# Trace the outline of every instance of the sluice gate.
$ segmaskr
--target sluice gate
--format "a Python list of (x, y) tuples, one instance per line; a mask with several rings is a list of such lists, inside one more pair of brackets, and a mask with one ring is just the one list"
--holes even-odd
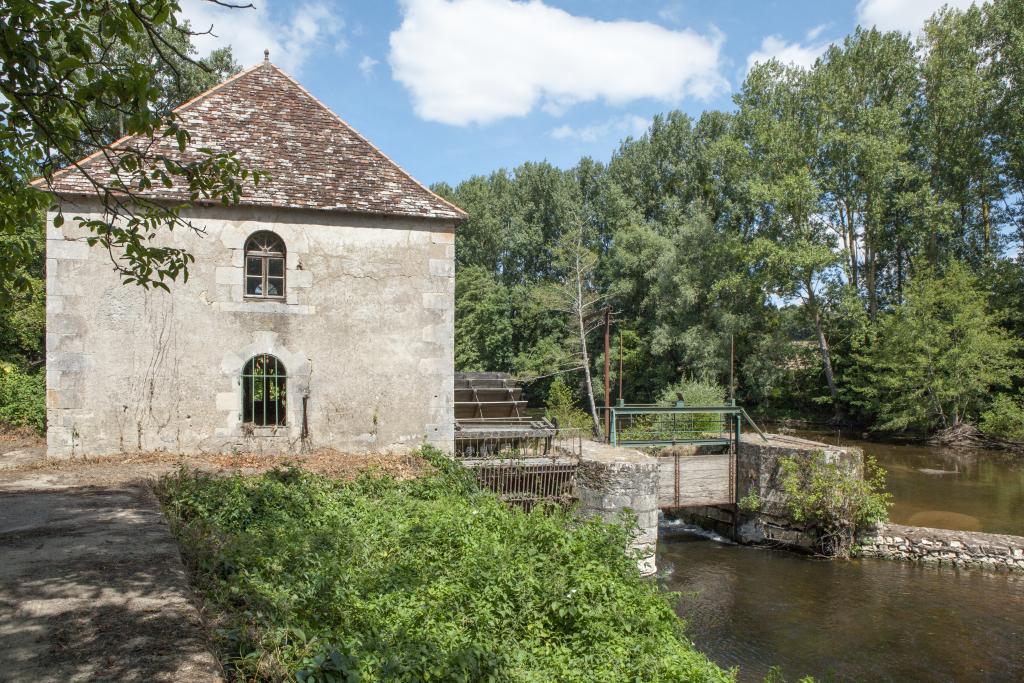
[(658, 504), (660, 508), (674, 508), (717, 505), (730, 505), (736, 503), (736, 457), (744, 421), (766, 441), (766, 436), (740, 406), (685, 406), (681, 401), (672, 406), (643, 404), (627, 404), (621, 402), (609, 409), (609, 441), (612, 446), (660, 448), (656, 454), (658, 465)]

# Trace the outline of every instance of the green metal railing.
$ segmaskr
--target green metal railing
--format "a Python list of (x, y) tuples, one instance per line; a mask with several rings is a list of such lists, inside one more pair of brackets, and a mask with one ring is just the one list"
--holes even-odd
[(644, 404), (626, 404), (620, 401), (618, 405), (610, 407), (610, 425), (609, 442), (614, 446), (670, 446), (675, 445), (728, 446), (739, 443), (744, 421), (767, 442), (767, 436), (753, 421), (742, 407), (734, 405), (712, 406), (685, 406), (681, 401), (672, 406)]

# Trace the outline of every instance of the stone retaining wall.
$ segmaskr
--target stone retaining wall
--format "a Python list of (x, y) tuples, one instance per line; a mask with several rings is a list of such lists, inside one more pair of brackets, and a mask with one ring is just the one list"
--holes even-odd
[(1024, 571), (1024, 537), (1005, 535), (907, 526), (889, 523), (879, 525), (873, 530), (859, 537), (859, 556), (915, 561), (956, 566), (976, 566)]

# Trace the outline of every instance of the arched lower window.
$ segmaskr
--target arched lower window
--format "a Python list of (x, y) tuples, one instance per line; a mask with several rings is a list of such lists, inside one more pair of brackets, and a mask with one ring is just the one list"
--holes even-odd
[(243, 422), (261, 426), (284, 426), (286, 422), (287, 395), (286, 397), (287, 379), (285, 366), (274, 356), (267, 354), (260, 354), (250, 359), (244, 366), (242, 375), (243, 395)]
[(250, 236), (245, 244), (245, 297), (250, 298), (283, 300), (285, 296), (285, 271), (286, 254), (284, 242), (274, 233), (267, 231), (259, 231)]

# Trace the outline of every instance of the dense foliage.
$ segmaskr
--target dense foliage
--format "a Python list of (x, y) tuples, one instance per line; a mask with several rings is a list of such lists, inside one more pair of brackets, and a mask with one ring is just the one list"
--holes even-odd
[(29, 375), (13, 364), (0, 362), (0, 429), (6, 426), (29, 427), (41, 434), (45, 433), (46, 424), (45, 395), (45, 374), (38, 372)]
[[(39, 175), (48, 181), (56, 169), (81, 158), (127, 133), (181, 134), (187, 143), (187, 133), (176, 126), (170, 110), (239, 70), (230, 48), (220, 48), (201, 60), (196, 55), (189, 26), (174, 19), (175, 3), (148, 0), (140, 3), (112, 2), (11, 2), (0, 5), (0, 23), (7, 28), (0, 43), (0, 125), (4, 162), (0, 180), (0, 369), (0, 423), (29, 426), (45, 432), (45, 342), (44, 211), (51, 201), (45, 193), (28, 185), (28, 180)], [(106, 218), (92, 225), (100, 246), (117, 252), (131, 244), (119, 266), (128, 280), (140, 282), (174, 276), (187, 265), (190, 255), (149, 247), (147, 238), (159, 228), (179, 224), (176, 207), (118, 204), (112, 198)], [(227, 176), (212, 177), (223, 171), (242, 173), (230, 156), (207, 155), (197, 164), (164, 167), (162, 160), (142, 153), (110, 156), (111, 166), (135, 165), (135, 174), (148, 169), (148, 182), (192, 183), (201, 194), (239, 186)], [(107, 228), (119, 215), (123, 220), (121, 229)], [(45, 91), (62, 93), (60, 99), (38, 95)]]
[[(840, 462), (831, 461), (822, 450), (807, 457), (788, 457), (780, 460), (781, 482), (786, 498), (786, 503), (794, 519), (814, 527), (817, 533), (816, 549), (827, 556), (848, 556), (853, 547), (857, 530), (887, 519), (891, 494), (885, 492), (885, 472), (869, 455), (865, 458), (863, 475)], [(740, 504), (753, 505), (748, 498)]]
[[(195, 58), (189, 25), (179, 22), (180, 5), (176, 0), (58, 0), (43, 3), (32, 0), (7, 0), (0, 4), (0, 154), (4, 160), (0, 171), (0, 302), (8, 303), (13, 294), (29, 286), (20, 271), (42, 247), (29, 227), (52, 202), (47, 192), (58, 169), (124, 135), (175, 138), (179, 151), (190, 151), (187, 161), (152, 152), (149, 145), (123, 145), (104, 152), (112, 177), (87, 176), (104, 211), (100, 218), (71, 217), (91, 232), (90, 244), (109, 249), (112, 263), (125, 282), (167, 288), (166, 282), (186, 273), (192, 256), (181, 249), (154, 245), (153, 238), (161, 229), (198, 229), (179, 214), (182, 206), (150, 201), (139, 195), (152, 185), (177, 186), (194, 199), (236, 202), (244, 183), (259, 177), (242, 168), (236, 156), (195, 147), (171, 108), (198, 91), (205, 89), (236, 68), (225, 50), (201, 62)], [(42, 178), (39, 185), (28, 184), (32, 178)]]
[(666, 595), (638, 574), (634, 560), (623, 552), (628, 534), (625, 527), (575, 519), (572, 513), (557, 510), (527, 514), (507, 507), (489, 493), (478, 491), (461, 467), (435, 457), (438, 473), (419, 480), (401, 482), (368, 474), (349, 484), (289, 468), (253, 478), (209, 476), (185, 471), (161, 481), (159, 492), (207, 607), (217, 614), (217, 634), (232, 680), (369, 681), (729, 681), (734, 678), (709, 662), (689, 644)]
[[(577, 281), (582, 297), (614, 309), (612, 386), (617, 386), (620, 353), (626, 401), (649, 403), (682, 378), (730, 386), (730, 351), (734, 347), (736, 398), (766, 413), (827, 417), (882, 429), (930, 430), (962, 420), (977, 421), (996, 395), (1020, 391), (1020, 379), (1008, 366), (1022, 363), (1019, 339), (1024, 335), (1024, 262), (1019, 252), (1024, 230), (1024, 152), (1020, 132), (1024, 102), (1024, 4), (997, 0), (965, 11), (944, 9), (932, 17), (919, 37), (861, 29), (829, 48), (810, 70), (771, 62), (753, 67), (735, 97), (734, 111), (707, 111), (695, 121), (679, 111), (656, 117), (643, 137), (623, 141), (607, 165), (586, 158), (567, 171), (538, 162), (435, 188), (468, 210), (470, 217), (457, 239), (457, 368), (508, 371), (537, 380), (531, 390), (542, 397), (554, 373), (563, 373), (585, 399), (588, 367), (598, 404), (602, 402), (602, 335), (587, 335), (588, 355), (580, 353), (578, 323), (545, 313), (542, 291)], [(595, 259), (585, 278), (577, 279), (555, 247), (581, 233), (581, 252)]]
[(1004, 394), (996, 397), (988, 409), (981, 416), (980, 428), (986, 434), (1007, 440), (1024, 441), (1024, 397), (1014, 397)]

